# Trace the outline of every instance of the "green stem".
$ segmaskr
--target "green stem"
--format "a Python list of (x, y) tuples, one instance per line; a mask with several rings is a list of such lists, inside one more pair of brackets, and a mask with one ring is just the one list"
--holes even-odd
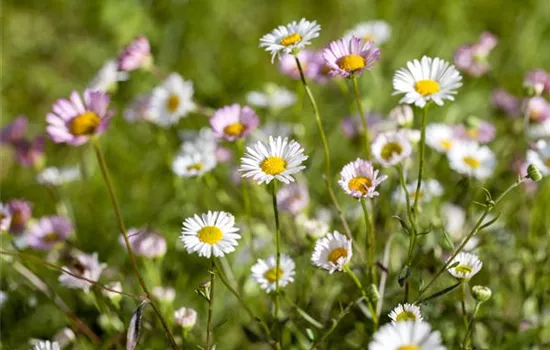
[(419, 197), (420, 192), (424, 169), (425, 151), (426, 124), (427, 120), (427, 113), (429, 105), (427, 103), (423, 109), (422, 125), (421, 129), (420, 150), (419, 170), (416, 189), (414, 202), (413, 207), (413, 214), (415, 217), (418, 213), (418, 203), (420, 196)]
[(361, 198), (360, 202), (362, 207), (365, 221), (366, 229), (366, 243), (367, 263), (369, 280), (374, 284), (375, 272), (375, 239), (374, 230), (372, 229), (372, 225), (365, 198)]
[(366, 300), (370, 313), (371, 313), (374, 330), (375, 332), (378, 328), (378, 317), (374, 306), (372, 302), (363, 287), (359, 279), (356, 275), (351, 269), (347, 263), (345, 266), (344, 264), (344, 271), (349, 275), (361, 292), (361, 293)]
[(369, 132), (367, 122), (367, 116), (365, 115), (358, 84), (358, 80), (356, 75), (353, 75), (352, 78), (355, 96), (360, 117), (362, 123), (364, 136), (365, 140), (366, 158), (367, 160), (371, 159), (370, 141), (369, 136)]
[(285, 294), (285, 298), (290, 305), (294, 307), (299, 314), (308, 322), (317, 328), (322, 329), (323, 327), (322, 323), (321, 323), (314, 318), (292, 301), (288, 294)]
[(107, 165), (99, 144), (99, 140), (97, 138), (92, 140), (92, 142), (105, 183), (107, 187), (119, 226), (119, 228), (123, 236), (131, 264), (137, 277), (141, 287), (147, 296), (163, 327), (166, 335), (171, 345), (172, 349), (179, 349), (173, 337), (166, 321), (162, 315), (154, 300), (154, 298), (149, 291), (147, 286), (139, 270), (136, 259), (131, 247), (118, 202), (110, 177)]
[[(251, 213), (250, 199), (249, 184), (244, 177), (241, 181), (241, 188), (245, 212), (246, 226), (249, 232), (249, 244), (251, 252), (253, 257), (256, 257), (254, 245), (254, 231), (252, 230), (251, 219), (252, 216)], [(237, 141), (238, 155), (240, 157), (244, 156), (245, 150), (245, 146), (244, 139), (240, 139)]]
[(467, 283), (465, 280), (461, 285), (461, 291), (460, 295), (461, 299), (461, 308), (463, 319), (463, 321), (466, 328), (468, 324), (468, 320), (466, 308), (466, 289)]
[(213, 330), (212, 325), (212, 320), (214, 301), (214, 296), (215, 274), (215, 269), (214, 256), (212, 256), (211, 260), (210, 283), (209, 304), (208, 311), (207, 328), (207, 332), (206, 345), (205, 350), (210, 350), (210, 346), (212, 335)]
[(471, 339), (470, 334), (472, 333), (475, 320), (475, 318), (479, 310), (481, 303), (477, 302), (476, 302), (474, 310), (470, 318), (469, 322), (467, 326), (466, 333), (463, 342), (463, 349), (467, 349), (470, 347)]
[(278, 209), (277, 202), (277, 185), (276, 180), (274, 180), (271, 187), (272, 191), (272, 202), (275, 220), (276, 240), (276, 264), (275, 277), (276, 275), (275, 284), (275, 303), (274, 316), (277, 321), (279, 313), (279, 283), (280, 261), (280, 226)]

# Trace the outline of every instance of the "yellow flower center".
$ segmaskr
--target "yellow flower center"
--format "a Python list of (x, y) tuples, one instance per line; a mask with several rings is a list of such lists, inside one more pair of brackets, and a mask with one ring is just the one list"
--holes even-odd
[(441, 139), (440, 144), (446, 151), (450, 150), (452, 146), (452, 142), (448, 140), (442, 140)]
[(381, 157), (386, 160), (388, 160), (392, 158), (395, 153), (395, 155), (399, 155), (402, 153), (403, 149), (399, 143), (395, 142), (391, 142), (384, 145), (381, 151)]
[(431, 95), (440, 91), (440, 87), (439, 83), (434, 80), (429, 79), (425, 80), (421, 80), (415, 83), (415, 90), (420, 94), (423, 96)]
[(300, 40), (301, 42), (302, 37), (301, 35), (297, 33), (293, 33), (281, 39), (280, 44), (284, 46), (289, 46), (298, 43)]
[(469, 137), (473, 139), (477, 139), (479, 136), (479, 129), (475, 128), (469, 128), (471, 129), (467, 129), (467, 133)]
[(224, 128), (224, 132), (226, 135), (233, 136), (240, 136), (246, 129), (246, 127), (242, 124), (239, 122), (231, 124), (230, 124)]
[(87, 111), (77, 116), (70, 121), (68, 126), (69, 130), (72, 134), (76, 136), (89, 135), (93, 134), (99, 125), (101, 121), (100, 117), (91, 111)]
[(47, 234), (42, 237), (42, 241), (45, 243), (53, 243), (59, 240), (59, 236), (56, 232), (52, 232)]
[(352, 72), (356, 71), (365, 67), (365, 59), (359, 55), (355, 55), (351, 54), (353, 55), (348, 55), (341, 57), (337, 60), (337, 65), (343, 70), (347, 72)]
[(194, 170), (199, 171), (204, 167), (204, 164), (202, 163), (194, 163), (196, 164), (192, 164), (188, 166), (187, 165), (187, 170), (190, 171)]
[(283, 158), (275, 156), (270, 156), (272, 157), (268, 157), (262, 161), (260, 167), (264, 173), (271, 175), (275, 175), (279, 174), (285, 170), (286, 170), (286, 162)]
[(548, 158), (546, 158), (544, 162), (547, 167), (550, 167), (550, 157)]
[(350, 180), (348, 187), (351, 191), (358, 191), (364, 194), (368, 194), (368, 188), (372, 186), (372, 181), (370, 178), (363, 176), (359, 176)]
[(416, 316), (413, 312), (405, 310), (397, 315), (396, 320), (396, 321), (400, 322), (401, 321), (416, 321)]
[(341, 247), (335, 249), (330, 252), (327, 259), (331, 262), (335, 264), (337, 264), (339, 259), (343, 257), (346, 258), (347, 256), (347, 251), (345, 248)]
[[(413, 200), (416, 198), (416, 192), (413, 192), (409, 193), (409, 198)], [(421, 190), (418, 194), (418, 198), (421, 199), (422, 199), (424, 195), (422, 191)]]
[(275, 266), (264, 273), (264, 277), (270, 282), (275, 282), (275, 281), (280, 279), (283, 275), (283, 271), (280, 267), (277, 275)]
[(374, 38), (372, 34), (368, 34), (364, 36), (363, 39), (365, 42), (374, 41)]
[(201, 242), (206, 243), (213, 245), (220, 241), (222, 239), (223, 235), (222, 231), (218, 228), (214, 226), (204, 226), (198, 233), (198, 237)]
[(175, 112), (178, 108), (180, 104), (180, 98), (176, 95), (171, 95), (168, 99), (166, 105), (167, 109), (171, 112)]
[(472, 268), (470, 266), (466, 265), (458, 265), (455, 269), (456, 273), (463, 274), (468, 274), (472, 272)]
[(472, 168), (477, 169), (480, 165), (481, 164), (479, 160), (475, 158), (468, 156), (467, 156), (463, 158), (463, 160), (466, 164)]
[(11, 226), (13, 227), (24, 223), (24, 219), (22, 213), (18, 211), (12, 214)]
[(420, 350), (420, 347), (413, 345), (402, 345), (404, 346), (400, 346), (395, 350)]

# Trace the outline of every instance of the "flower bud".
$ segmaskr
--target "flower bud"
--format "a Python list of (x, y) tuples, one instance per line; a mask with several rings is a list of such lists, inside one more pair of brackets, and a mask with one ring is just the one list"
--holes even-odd
[(174, 312), (174, 315), (175, 323), (179, 325), (185, 329), (189, 329), (193, 327), (195, 325), (197, 318), (197, 313), (194, 309), (182, 307)]
[(534, 181), (539, 181), (542, 179), (542, 175), (539, 169), (533, 164), (529, 164), (527, 170), (527, 177)]
[(480, 303), (486, 302), (487, 301), (491, 298), (492, 292), (489, 288), (484, 286), (477, 285), (472, 287), (472, 293), (474, 297), (474, 299)]

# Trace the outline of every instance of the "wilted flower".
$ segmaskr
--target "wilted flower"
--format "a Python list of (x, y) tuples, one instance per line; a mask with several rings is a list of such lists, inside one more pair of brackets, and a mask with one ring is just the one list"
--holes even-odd
[(386, 22), (381, 20), (373, 20), (375, 21), (362, 22), (358, 24), (350, 30), (344, 34), (344, 37), (350, 37), (354, 36), (362, 39), (366, 42), (370, 41), (374, 41), (376, 44), (381, 45), (389, 39), (391, 35), (391, 29), (390, 25)]
[[(87, 293), (92, 285), (88, 280), (92, 281), (98, 281), (103, 271), (107, 266), (105, 263), (99, 263), (97, 252), (91, 255), (80, 253), (74, 259), (70, 267), (63, 266), (63, 269), (69, 271), (72, 275), (70, 275), (64, 272), (59, 276), (59, 282), (66, 287), (74, 289), (82, 289)], [(72, 276), (74, 275), (82, 277), (88, 279), (86, 280)]]
[(280, 210), (293, 214), (297, 214), (308, 205), (309, 201), (309, 193), (306, 185), (298, 182), (299, 183), (293, 183), (281, 188), (277, 194), (277, 204)]
[(496, 159), (494, 153), (486, 146), (481, 146), (474, 142), (460, 142), (449, 151), (448, 156), (450, 167), (457, 172), (469, 176), (482, 180), (490, 177), (493, 173), (496, 166)]
[(185, 81), (178, 73), (172, 73), (163, 81), (161, 85), (156, 87), (152, 93), (149, 102), (149, 108), (146, 115), (151, 122), (163, 127), (168, 127), (178, 123), (181, 118), (185, 117), (196, 108), (193, 98), (194, 92), (193, 83), (190, 81)]
[(292, 92), (284, 88), (278, 86), (272, 83), (267, 83), (262, 91), (252, 91), (247, 94), (246, 97), (248, 103), (255, 106), (276, 110), (283, 109), (292, 106), (296, 101), (296, 95)]
[(258, 259), (256, 264), (251, 267), (252, 274), (251, 277), (262, 289), (268, 293), (276, 289), (276, 283), (277, 279), (279, 288), (283, 288), (294, 281), (295, 269), (295, 263), (288, 255), (282, 254), (280, 258), (280, 264), (278, 273), (277, 275), (276, 262), (276, 258), (274, 255), (270, 256), (266, 259)]
[(136, 39), (123, 49), (118, 58), (118, 66), (121, 71), (130, 71), (135, 70), (141, 68), (148, 69), (152, 64), (152, 56), (150, 50), (150, 45), (148, 39), (144, 36), (138, 36)]
[(387, 324), (383, 326), (374, 334), (373, 339), (369, 345), (369, 350), (446, 350), (445, 346), (442, 345), (441, 336), (438, 331), (432, 331), (431, 327), (427, 322), (406, 321)]
[(57, 186), (80, 179), (81, 175), (80, 168), (75, 166), (76, 167), (67, 167), (61, 168), (53, 167), (49, 167), (40, 172), (37, 176), (37, 182), (44, 185)]
[(117, 62), (114, 60), (107, 60), (104, 64), (93, 79), (90, 82), (87, 87), (88, 89), (95, 90), (100, 90), (106, 92), (108, 92), (115, 88), (117, 83), (120, 81), (124, 81), (128, 79), (128, 73), (119, 71)]
[(32, 215), (32, 207), (30, 202), (24, 200), (14, 199), (6, 203), (7, 206), (11, 214), (11, 223), (9, 233), (14, 234), (18, 234), (22, 233), (25, 229), (28, 222)]
[(303, 18), (298, 22), (294, 21), (284, 26), (280, 26), (274, 29), (272, 32), (265, 35), (260, 39), (260, 47), (264, 47), (266, 51), (270, 52), (272, 56), (272, 63), (275, 59), (275, 57), (279, 57), (283, 54), (294, 54), (311, 43), (310, 41), (318, 36), (321, 29), (321, 26), (315, 21), (310, 22)]
[(319, 238), (316, 242), (314, 251), (311, 258), (312, 264), (326, 270), (331, 274), (337, 271), (343, 271), (344, 266), (351, 260), (352, 254), (352, 241), (337, 231), (332, 232), (321, 238)]
[(60, 216), (50, 216), (46, 217), (42, 217), (30, 227), (27, 237), (27, 244), (34, 249), (48, 250), (58, 243), (65, 241), (73, 230), (72, 224), (70, 222), (67, 218)]
[(174, 317), (175, 323), (185, 329), (189, 329), (193, 327), (195, 324), (197, 320), (197, 313), (194, 309), (182, 307), (174, 312)]
[(379, 195), (375, 188), (388, 177), (386, 175), (378, 176), (379, 171), (374, 169), (371, 162), (359, 158), (352, 162), (351, 162), (344, 166), (340, 174), (340, 179), (338, 182), (341, 187), (347, 194), (356, 198), (372, 198)]
[(374, 46), (374, 42), (365, 42), (363, 39), (355, 37), (346, 37), (339, 40), (331, 42), (328, 47), (324, 49), (323, 54), (326, 66), (330, 69), (329, 73), (333, 76), (349, 77), (353, 75), (360, 75), (365, 69), (370, 70), (377, 61), (380, 55), (380, 50)]
[[(157, 258), (165, 255), (167, 248), (166, 240), (162, 235), (155, 231), (150, 229), (144, 229), (130, 228), (127, 232), (131, 247), (135, 254), (150, 258)], [(123, 236), (120, 237), (121, 243), (125, 244)]]
[(390, 312), (388, 316), (392, 321), (392, 323), (408, 321), (421, 322), (423, 318), (419, 307), (413, 304), (406, 303), (404, 304), (399, 304)]
[(498, 39), (492, 34), (488, 32), (483, 32), (478, 42), (471, 44), (467, 44), (460, 47), (455, 51), (454, 59), (456, 66), (461, 70), (466, 72), (474, 77), (478, 77), (486, 73), (489, 69), (488, 55), (498, 43)]
[(241, 106), (238, 104), (234, 104), (220, 108), (216, 111), (210, 119), (210, 123), (216, 137), (225, 139), (231, 142), (241, 138), (245, 137), (255, 130), (259, 124), (259, 118), (253, 109), (247, 106)]

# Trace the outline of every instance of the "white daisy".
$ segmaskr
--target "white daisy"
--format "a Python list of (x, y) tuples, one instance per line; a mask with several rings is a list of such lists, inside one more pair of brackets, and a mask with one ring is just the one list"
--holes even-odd
[(260, 47), (264, 47), (266, 51), (270, 52), (272, 56), (272, 64), (276, 57), (280, 57), (281, 54), (292, 54), (310, 44), (311, 40), (319, 36), (319, 34), (321, 27), (316, 21), (308, 21), (303, 18), (298, 22), (294, 21), (284, 26), (279, 26), (269, 33), (260, 38)]
[(164, 80), (162, 84), (154, 89), (150, 97), (148, 114), (152, 122), (163, 127), (167, 127), (176, 124), (183, 117), (195, 109), (195, 104), (193, 98), (194, 91), (192, 82), (186, 81), (177, 73), (172, 73)]
[(550, 138), (550, 118), (546, 119), (537, 123), (530, 123), (527, 127), (527, 134), (529, 138), (534, 140), (542, 138)]
[(304, 154), (304, 150), (299, 143), (293, 140), (284, 139), (280, 136), (275, 139), (270, 136), (268, 144), (260, 141), (251, 147), (247, 147), (247, 151), (241, 159), (241, 165), (239, 170), (244, 178), (251, 178), (260, 184), (264, 183), (268, 184), (275, 179), (287, 184), (294, 181), (293, 174), (297, 173), (306, 167), (300, 164), (309, 158)]
[(267, 83), (264, 87), (263, 91), (252, 91), (247, 94), (246, 97), (248, 103), (254, 106), (276, 110), (283, 109), (292, 106), (296, 101), (296, 94), (284, 88), (272, 83)]
[(536, 166), (542, 174), (546, 176), (550, 175), (550, 142), (540, 141), (536, 143), (535, 149), (531, 149), (527, 151), (527, 162)]
[(433, 101), (439, 106), (443, 105), (445, 99), (453, 101), (456, 93), (456, 89), (460, 87), (462, 78), (454, 66), (438, 58), (433, 58), (425, 56), (420, 61), (416, 60), (407, 62), (407, 68), (401, 68), (395, 74), (393, 79), (394, 95), (399, 94), (405, 94), (400, 103), (414, 104), (422, 109), (428, 101)]
[(489, 178), (493, 174), (496, 164), (495, 154), (486, 146), (481, 146), (474, 142), (460, 142), (453, 147), (448, 154), (448, 158), (452, 169), (459, 173), (474, 177), (481, 180)]
[(399, 304), (390, 312), (388, 316), (392, 321), (392, 323), (408, 321), (422, 322), (423, 318), (419, 307), (413, 304), (406, 303), (404, 304)]
[(94, 90), (101, 90), (105, 92), (108, 92), (114, 88), (119, 81), (124, 81), (128, 79), (128, 73), (124, 72), (118, 71), (118, 63), (114, 60), (109, 60), (105, 62), (105, 63), (88, 85), (87, 88)]
[[(427, 180), (422, 180), (419, 195), (419, 202), (423, 203), (429, 202), (435, 197), (441, 196), (443, 192), (443, 188), (437, 180), (433, 179), (425, 179)], [(416, 180), (406, 185), (409, 196), (409, 201), (414, 202), (416, 195), (416, 189), (417, 185)], [(405, 195), (403, 192), (402, 188), (398, 188), (393, 195), (393, 199), (405, 205), (406, 201)]]
[(479, 259), (477, 255), (469, 253), (461, 252), (452, 260), (449, 266), (457, 265), (448, 269), (450, 274), (459, 279), (470, 279), (482, 269), (483, 263)]
[(426, 130), (426, 144), (433, 149), (437, 151), (442, 153), (446, 153), (450, 151), (456, 143), (461, 142), (456, 136), (453, 127), (449, 125), (445, 124), (434, 123), (427, 125)]
[(373, 168), (372, 163), (358, 158), (358, 159), (345, 165), (340, 173), (341, 177), (338, 182), (341, 187), (347, 194), (357, 198), (372, 198), (380, 194), (376, 191), (376, 187), (388, 177), (386, 175), (378, 176), (379, 171)]
[(372, 152), (377, 162), (386, 167), (396, 165), (411, 156), (412, 152), (412, 146), (406, 133), (399, 131), (389, 131), (377, 135), (372, 144)]
[(174, 160), (172, 164), (172, 169), (177, 176), (184, 177), (192, 177), (201, 176), (215, 168), (217, 163), (215, 154), (213, 150), (204, 149), (202, 150), (197, 149), (195, 144), (184, 144), (184, 149)]
[(373, 340), (369, 345), (369, 350), (446, 350), (446, 346), (442, 345), (440, 332), (436, 331), (432, 331), (431, 327), (428, 323), (424, 322), (405, 321), (392, 324), (387, 324), (381, 327), (373, 336)]
[(47, 340), (40, 340), (34, 345), (33, 350), (60, 350), (60, 345), (56, 342), (51, 342)]
[(386, 22), (381, 20), (375, 20), (373, 21), (363, 22), (358, 24), (353, 28), (344, 34), (344, 37), (349, 37), (354, 36), (363, 39), (365, 42), (372, 41), (379, 45), (385, 42), (390, 38), (391, 34), (391, 29), (390, 25)]
[(295, 263), (288, 255), (282, 254), (280, 258), (280, 265), (278, 275), (276, 269), (276, 257), (273, 255), (264, 260), (262, 259), (258, 259), (256, 264), (251, 267), (252, 274), (251, 276), (254, 281), (259, 284), (262, 289), (268, 293), (276, 289), (276, 281), (278, 280), (279, 288), (287, 286), (290, 283), (294, 282), (295, 268)]
[(213, 254), (216, 257), (221, 257), (229, 253), (233, 252), (238, 244), (237, 240), (242, 237), (237, 233), (240, 229), (235, 226), (235, 220), (234, 216), (226, 212), (218, 211), (210, 211), (200, 216), (196, 214), (184, 220), (181, 238), (186, 248), (189, 253), (197, 252), (200, 256), (208, 258)]
[(73, 276), (74, 275), (79, 276), (91, 281), (98, 281), (103, 271), (107, 266), (107, 265), (98, 261), (98, 254), (94, 253), (90, 255), (82, 253), (76, 256), (71, 267), (63, 266), (63, 269), (72, 273), (72, 276), (64, 272), (59, 276), (59, 282), (66, 287), (74, 289), (82, 289), (87, 293), (92, 285), (90, 282)]
[(40, 172), (37, 176), (37, 182), (44, 185), (57, 186), (80, 179), (81, 173), (79, 167), (75, 166), (76, 167), (67, 167), (61, 168), (53, 167), (49, 167)]
[(352, 241), (337, 231), (328, 234), (324, 237), (317, 240), (311, 260), (314, 265), (326, 270), (331, 274), (337, 271), (342, 271), (344, 266), (349, 262), (352, 256)]

